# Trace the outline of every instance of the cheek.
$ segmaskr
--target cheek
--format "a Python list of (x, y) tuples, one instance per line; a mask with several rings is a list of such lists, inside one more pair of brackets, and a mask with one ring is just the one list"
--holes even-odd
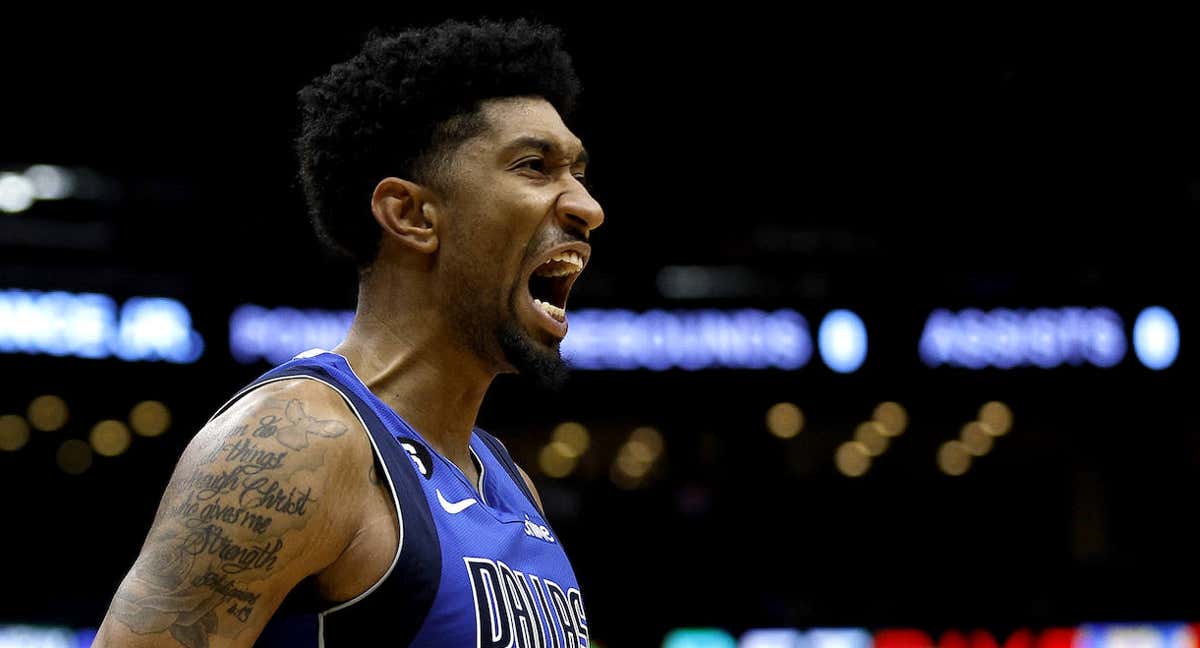
[(469, 302), (480, 308), (494, 308), (498, 306), (508, 311), (523, 292), (520, 278), (522, 265), (519, 252), (515, 254), (512, 245), (491, 244), (472, 247), (462, 258), (457, 259), (457, 278), (453, 283), (455, 294), (448, 295), (448, 299), (463, 302)]
[[(481, 305), (492, 299), (509, 302), (504, 308), (511, 311), (525, 291), (522, 278), (528, 262), (537, 249), (536, 233), (540, 220), (536, 215), (544, 212), (544, 206), (540, 208), (531, 202), (532, 196), (521, 195), (520, 188), (498, 184), (509, 190), (504, 192), (494, 191), (477, 193), (479, 200), (468, 206), (459, 206), (462, 217), (454, 223), (449, 233), (454, 239), (453, 260), (458, 271), (458, 286), (476, 293), (465, 299)], [(448, 295), (450, 299), (464, 300), (464, 295)]]

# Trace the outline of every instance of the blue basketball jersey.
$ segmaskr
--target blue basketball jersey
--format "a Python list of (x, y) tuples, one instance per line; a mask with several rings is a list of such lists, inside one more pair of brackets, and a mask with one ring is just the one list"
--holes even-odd
[(321, 601), (310, 578), (292, 591), (260, 636), (257, 646), (341, 648), (358, 646), (576, 648), (588, 646), (588, 625), (580, 588), (559, 538), (539, 511), (510, 454), (498, 439), (474, 427), (469, 446), (480, 473), (480, 489), (475, 489), (457, 466), (434, 450), (403, 418), (364, 386), (342, 356), (315, 348), (265, 373), (235, 395), (217, 414), (249, 391), (265, 383), (296, 378), (317, 380), (340, 392), (367, 432), (375, 452), (377, 471), (386, 479), (399, 517), (399, 546), (391, 567), (379, 581), (354, 600), (333, 604)]

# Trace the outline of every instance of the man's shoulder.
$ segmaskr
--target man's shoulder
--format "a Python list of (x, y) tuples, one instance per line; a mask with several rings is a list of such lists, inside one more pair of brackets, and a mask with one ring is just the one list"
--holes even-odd
[(319, 454), (324, 467), (341, 470), (361, 467), (364, 475), (373, 464), (373, 452), (362, 423), (340, 392), (324, 382), (295, 376), (255, 385), (244, 390), (205, 425), (197, 435), (196, 442), (207, 445), (220, 440), (218, 447), (228, 448), (230, 443), (259, 452), (285, 454), (298, 458), (302, 455)]
[(280, 397), (286, 395), (334, 405), (345, 401), (339, 391), (333, 386), (322, 380), (317, 380), (303, 374), (273, 376), (268, 372), (233, 394), (220, 413), (223, 415), (228, 411), (248, 402), (255, 402), (267, 397)]
[(287, 379), (265, 383), (242, 393), (196, 434), (178, 462), (139, 557), (117, 591), (101, 631), (101, 645), (133, 645), (135, 641), (206, 645), (218, 636), (220, 645), (241, 645), (264, 626), (288, 592), (304, 579), (324, 572), (342, 556), (363, 528), (365, 499), (372, 452), (356, 417), (334, 389), (315, 381)]

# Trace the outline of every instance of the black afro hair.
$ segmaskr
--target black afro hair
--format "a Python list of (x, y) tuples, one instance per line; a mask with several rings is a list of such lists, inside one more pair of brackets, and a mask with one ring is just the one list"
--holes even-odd
[(294, 147), (299, 160), (299, 179), (305, 193), (309, 215), (319, 238), (335, 252), (349, 256), (361, 270), (371, 265), (379, 252), (381, 231), (370, 211), (370, 196), (383, 177), (397, 176), (444, 191), (447, 162), (461, 143), (486, 131), (487, 126), (478, 109), (481, 101), (500, 97), (540, 96), (553, 105), (565, 119), (572, 113), (581, 88), (558, 28), (520, 18), (509, 22), (454, 20), (392, 34), (371, 32), (358, 55), (333, 67), (298, 93), (302, 123)]

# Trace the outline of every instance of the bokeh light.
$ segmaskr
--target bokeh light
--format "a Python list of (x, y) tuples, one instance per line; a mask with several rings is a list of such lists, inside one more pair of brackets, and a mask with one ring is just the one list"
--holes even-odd
[(952, 440), (942, 444), (937, 453), (937, 465), (943, 473), (953, 476), (961, 476), (967, 472), (971, 464), (972, 455), (962, 441)]
[(1176, 360), (1180, 344), (1180, 333), (1176, 319), (1170, 311), (1161, 307), (1151, 307), (1143, 310), (1136, 319), (1133, 330), (1133, 336), (1135, 352), (1140, 361), (1147, 367), (1154, 370), (1162, 370), (1171, 366)]
[(835, 454), (835, 466), (841, 474), (850, 477), (857, 477), (866, 473), (870, 466), (871, 458), (869, 449), (862, 443), (855, 441), (847, 441), (840, 445)]
[(972, 456), (979, 457), (985, 455), (992, 449), (994, 441), (992, 431), (988, 425), (976, 421), (965, 424), (960, 432), (960, 440)]
[(632, 439), (621, 447), (616, 460), (617, 468), (623, 473), (635, 478), (643, 478), (648, 473), (655, 458), (650, 447), (638, 440)]
[(862, 444), (868, 451), (871, 457), (876, 457), (883, 453), (888, 447), (889, 443), (888, 438), (885, 434), (884, 426), (874, 421), (861, 423), (856, 429), (854, 435), (854, 440)]
[(56, 453), (56, 461), (62, 471), (71, 475), (78, 475), (88, 470), (92, 463), (92, 451), (87, 442), (77, 439), (67, 439), (60, 445)]
[(586, 427), (577, 422), (565, 422), (558, 425), (552, 433), (552, 440), (563, 444), (571, 454), (571, 458), (577, 458), (583, 455), (590, 446), (590, 435)]
[(169, 427), (171, 422), (171, 415), (169, 409), (161, 402), (150, 400), (141, 402), (133, 407), (129, 416), (130, 425), (135, 433), (144, 437), (154, 437), (162, 435)]
[(874, 410), (872, 419), (882, 425), (885, 436), (893, 437), (901, 434), (906, 430), (908, 423), (908, 416), (904, 407), (897, 402), (888, 401), (879, 404)]
[(69, 417), (69, 411), (64, 399), (54, 395), (44, 395), (36, 398), (28, 405), (27, 416), (32, 427), (38, 430), (47, 432), (59, 430), (65, 425)]
[(867, 330), (861, 318), (850, 310), (835, 310), (826, 315), (818, 330), (818, 347), (824, 363), (837, 373), (850, 373), (858, 370), (866, 359), (868, 344)]
[(131, 435), (128, 427), (120, 421), (114, 420), (105, 420), (96, 424), (92, 429), (89, 436), (92, 449), (98, 454), (108, 457), (114, 457), (126, 452), (131, 442)]
[(10, 415), (0, 416), (0, 450), (7, 451), (16, 451), (25, 446), (29, 439), (30, 435), (29, 425), (22, 416)]
[(978, 420), (986, 425), (987, 428), (993, 436), (1002, 436), (1008, 433), (1011, 429), (1013, 422), (1013, 416), (1010, 408), (1004, 403), (997, 401), (992, 401), (981, 407), (978, 416)]
[(544, 446), (539, 454), (539, 466), (542, 472), (549, 477), (561, 479), (570, 475), (574, 470), (577, 464), (576, 459), (570, 454), (574, 451), (564, 443), (555, 441)]
[(774, 405), (768, 410), (766, 417), (767, 427), (771, 434), (782, 439), (790, 439), (798, 435), (804, 426), (804, 415), (798, 406), (789, 402), (782, 402)]
[(653, 458), (656, 459), (662, 455), (665, 449), (665, 443), (662, 434), (656, 428), (648, 426), (642, 426), (634, 429), (631, 433), (629, 441), (635, 441), (645, 446)]

